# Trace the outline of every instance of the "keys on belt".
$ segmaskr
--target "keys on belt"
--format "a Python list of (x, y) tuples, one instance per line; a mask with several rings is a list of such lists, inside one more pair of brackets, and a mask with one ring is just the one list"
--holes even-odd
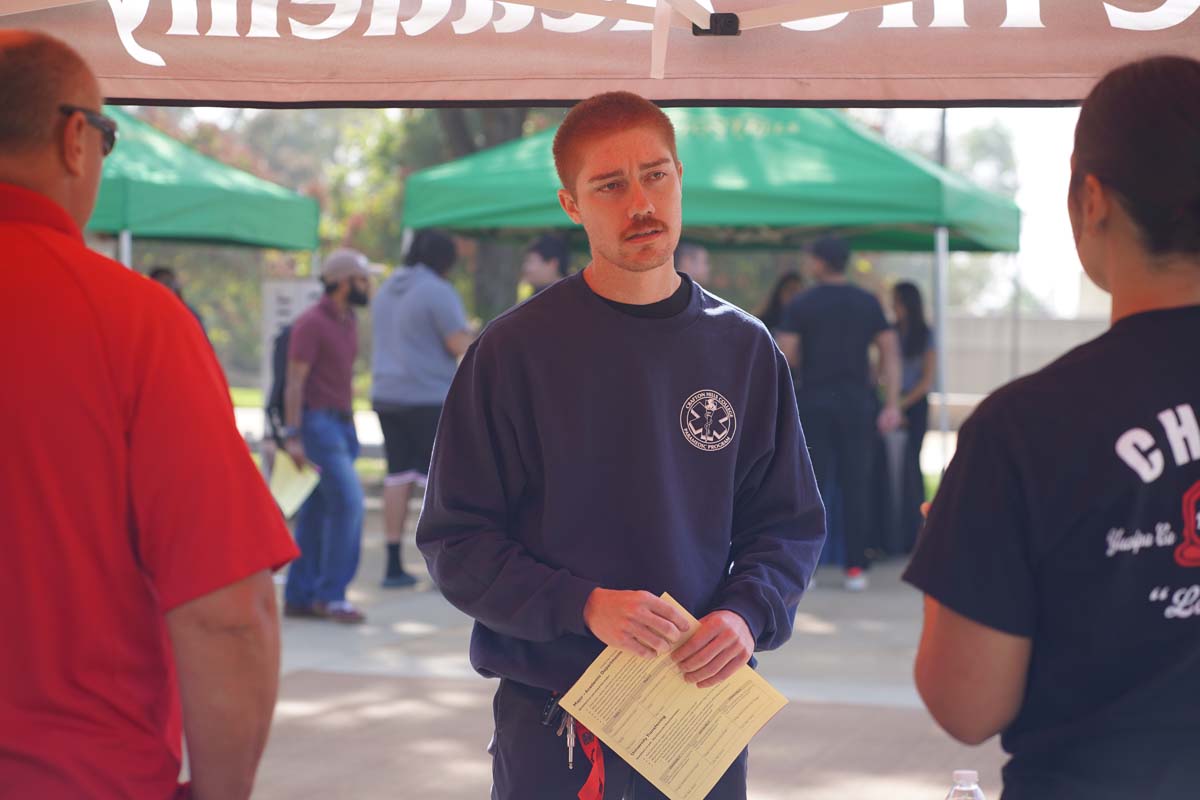
[(568, 767), (573, 771), (574, 761), (574, 751), (576, 742), (575, 719), (559, 705), (559, 695), (555, 693), (550, 696), (544, 707), (541, 718), (541, 725), (549, 727), (553, 726), (557, 723), (556, 733), (557, 737), (563, 737), (565, 732), (568, 754)]

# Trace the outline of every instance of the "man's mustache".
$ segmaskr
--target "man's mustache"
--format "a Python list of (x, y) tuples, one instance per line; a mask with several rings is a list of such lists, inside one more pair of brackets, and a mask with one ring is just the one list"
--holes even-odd
[(652, 218), (652, 219), (636, 223), (628, 228), (623, 235), (623, 239), (628, 239), (639, 234), (651, 231), (666, 231), (667, 227), (665, 223)]

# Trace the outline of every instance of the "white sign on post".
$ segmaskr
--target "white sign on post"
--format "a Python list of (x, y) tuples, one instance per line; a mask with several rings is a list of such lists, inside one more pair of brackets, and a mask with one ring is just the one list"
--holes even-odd
[(274, 279), (264, 281), (262, 286), (263, 308), (262, 322), (263, 344), (260, 362), (261, 383), (265, 399), (269, 396), (273, 379), (272, 358), (274, 343), (279, 332), (294, 321), (299, 314), (320, 300), (323, 291), (321, 283), (316, 279), (298, 278), (294, 279)]

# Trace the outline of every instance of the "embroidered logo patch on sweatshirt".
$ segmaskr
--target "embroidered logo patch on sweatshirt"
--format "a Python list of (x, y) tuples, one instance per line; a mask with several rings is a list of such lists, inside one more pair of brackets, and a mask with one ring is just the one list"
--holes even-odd
[(701, 390), (691, 395), (684, 404), (680, 416), (681, 427), (685, 439), (696, 448), (708, 452), (718, 451), (726, 447), (733, 440), (736, 429), (736, 414), (731, 404), (725, 397), (715, 390)]

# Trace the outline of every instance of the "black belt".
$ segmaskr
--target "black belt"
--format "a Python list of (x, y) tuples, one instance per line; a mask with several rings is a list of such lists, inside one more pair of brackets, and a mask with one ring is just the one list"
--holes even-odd
[(339, 409), (325, 408), (319, 408), (317, 409), (305, 409), (307, 410), (330, 414), (345, 422), (353, 422), (354, 417), (352, 411), (347, 411)]

